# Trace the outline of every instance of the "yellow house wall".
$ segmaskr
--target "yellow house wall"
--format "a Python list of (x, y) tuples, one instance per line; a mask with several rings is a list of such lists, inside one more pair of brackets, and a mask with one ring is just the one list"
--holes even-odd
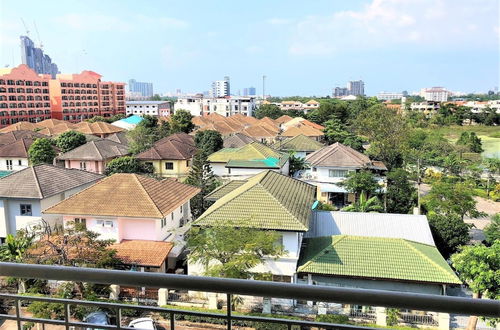
[[(163, 177), (172, 177), (183, 178), (187, 176), (190, 168), (187, 164), (188, 160), (155, 160), (153, 161), (142, 161), (143, 163), (152, 162), (154, 169), (154, 173)], [(173, 170), (166, 170), (165, 164), (169, 162), (173, 163)], [(191, 161), (188, 162), (191, 163)]]

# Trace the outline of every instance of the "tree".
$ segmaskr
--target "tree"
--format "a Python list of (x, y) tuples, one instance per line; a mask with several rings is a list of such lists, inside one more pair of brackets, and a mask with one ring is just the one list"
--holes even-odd
[(389, 213), (399, 213), (406, 214), (410, 212), (415, 204), (415, 200), (416, 190), (409, 180), (409, 173), (403, 169), (398, 168), (390, 171), (387, 176), (387, 182), (386, 203), (387, 207), (386, 211)]
[[(484, 297), (497, 300), (500, 299), (500, 267), (500, 242), (498, 239), (492, 246), (488, 247), (482, 245), (468, 246), (464, 246), (460, 252), (452, 256), (451, 260), (454, 268), (456, 269), (461, 280), (467, 284), (473, 293), (473, 298), (479, 298)], [(467, 329), (475, 329), (477, 324), (477, 316), (470, 316)], [(493, 326), (498, 323), (499, 319), (490, 320), (490, 324)]]
[(57, 137), (56, 142), (56, 146), (64, 153), (74, 149), (86, 143), (86, 138), (84, 134), (76, 131), (71, 130), (69, 131), (64, 132)]
[(369, 197), (378, 192), (381, 188), (372, 172), (367, 170), (360, 170), (359, 172), (354, 172), (350, 173), (347, 177), (340, 185), (346, 188), (346, 190), (359, 196), (363, 191)]
[(206, 201), (205, 197), (217, 187), (218, 183), (207, 160), (207, 154), (202, 150), (198, 150), (198, 152), (194, 155), (190, 171), (184, 183), (200, 188), (201, 192), (192, 198), (190, 202), (191, 210), (194, 218), (198, 217), (210, 206), (210, 202)]
[(91, 118), (86, 120), (86, 121), (90, 123), (99, 122), (107, 122), (107, 119), (105, 117), (101, 116), (95, 116)]
[(45, 138), (39, 138), (34, 141), (31, 145), (28, 151), (29, 158), (31, 165), (48, 164), (52, 164), (55, 157), (56, 157), (56, 153), (53, 148), (51, 139)]
[(120, 114), (116, 114), (110, 117), (109, 116), (108, 122), (110, 123), (126, 118), (126, 115), (122, 113), (118, 113)]
[(500, 213), (496, 213), (491, 219), (491, 223), (487, 225), (484, 229), (484, 233), (486, 238), (486, 242), (490, 245), (492, 245), (495, 241), (499, 240), (500, 242)]
[(428, 219), (431, 230), (436, 246), (442, 255), (446, 258), (457, 251), (459, 247), (468, 243), (470, 239), (469, 228), (470, 230), (470, 225), (464, 222), (459, 216), (455, 215), (429, 214)]
[(223, 225), (219, 225), (208, 227), (193, 227), (188, 234), (187, 241), (187, 247), (190, 252), (188, 257), (191, 262), (200, 264), (205, 266), (204, 276), (247, 279), (253, 274), (250, 271), (252, 268), (264, 262), (266, 258), (277, 258), (284, 254), (284, 250), (282, 245), (276, 243), (282, 234), (274, 231), (254, 229), (229, 221)]
[(112, 175), (116, 173), (125, 173), (148, 174), (152, 174), (154, 171), (152, 165), (142, 163), (136, 158), (129, 156), (122, 157), (116, 158), (112, 160), (106, 165), (105, 174), (108, 176)]
[(297, 172), (308, 168), (308, 166), (304, 158), (298, 157), (292, 152), (289, 157), (289, 172), (290, 176), (292, 176)]
[(150, 100), (153, 101), (161, 101), (161, 99), (160, 95), (156, 94), (154, 94), (151, 98), (150, 96)]
[(9, 234), (6, 237), (5, 243), (0, 246), (0, 261), (7, 262), (22, 262), (25, 253), (32, 245), (34, 241), (34, 236), (30, 234), (23, 230), (17, 232), (16, 236)]
[(342, 124), (340, 120), (336, 118), (332, 118), (324, 123), (325, 128), (324, 130), (325, 138), (329, 145), (338, 142), (348, 146), (358, 151), (363, 152), (363, 140), (359, 137), (353, 134), (346, 129), (345, 125)]
[(424, 204), (430, 215), (431, 214), (438, 214), (447, 217), (457, 216), (463, 220), (466, 215), (473, 218), (484, 216), (484, 213), (478, 211), (476, 207), (476, 202), (471, 187), (463, 183), (453, 183), (438, 181), (433, 184), (429, 193), (424, 198)]
[(129, 142), (129, 151), (133, 154), (137, 154), (148, 149), (152, 147), (153, 145), (158, 139), (156, 127), (155, 128), (151, 128), (145, 125), (138, 124), (135, 128), (127, 132), (127, 138)]
[(277, 105), (273, 104), (264, 104), (259, 106), (257, 110), (255, 112), (255, 117), (259, 119), (261, 119), (265, 117), (268, 117), (272, 119), (276, 119), (283, 115), (284, 113)]
[(382, 212), (383, 208), (380, 204), (379, 199), (375, 196), (368, 198), (366, 197), (366, 193), (363, 191), (356, 202), (343, 208), (342, 211), (349, 212)]
[(470, 132), (466, 131), (461, 133), (461, 135), (459, 139), (456, 144), (465, 146), (471, 151), (469, 152), (479, 153), (483, 152), (482, 144), (481, 139), (477, 136), (475, 132)]
[(203, 150), (207, 156), (223, 148), (223, 140), (222, 136), (219, 131), (209, 130), (205, 130), (201, 131), (197, 131), (195, 135), (195, 144), (198, 149)]
[(192, 122), (193, 117), (189, 111), (181, 109), (175, 111), (174, 115), (171, 116), (170, 126), (171, 128), (171, 133), (176, 133), (180, 132), (189, 133), (193, 130), (195, 126)]
[(370, 146), (367, 151), (369, 155), (376, 159), (384, 162), (388, 169), (402, 167), (405, 148), (405, 143), (409, 130), (406, 120), (395, 110), (387, 108), (385, 105), (377, 104), (360, 113), (354, 122), (356, 129), (359, 134), (368, 138)]

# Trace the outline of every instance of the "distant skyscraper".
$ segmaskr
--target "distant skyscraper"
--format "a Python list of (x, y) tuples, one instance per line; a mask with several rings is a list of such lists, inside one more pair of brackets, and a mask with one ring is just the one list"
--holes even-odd
[(36, 47), (31, 39), (27, 36), (21, 36), (21, 56), (22, 64), (26, 64), (38, 74), (50, 74), (54, 79), (59, 72), (57, 65), (51, 61), (51, 59), (48, 55), (44, 54), (42, 49)]
[(361, 80), (357, 81), (349, 81), (347, 85), (347, 89), (349, 90), (349, 94), (355, 96), (364, 95), (364, 82)]
[(153, 95), (153, 84), (151, 83), (143, 82), (139, 82), (134, 79), (130, 79), (129, 82), (129, 92), (134, 93), (139, 93), (143, 97), (152, 97)]
[(340, 97), (349, 95), (349, 91), (348, 88), (339, 87), (335, 87), (333, 91), (333, 97)]
[(230, 79), (227, 75), (226, 77), (225, 75), (224, 80), (219, 80), (212, 82), (211, 94), (209, 95), (212, 97), (221, 97), (230, 96)]
[(249, 88), (244, 88), (243, 91), (243, 96), (255, 96), (256, 94), (256, 88), (254, 87), (247, 87)]

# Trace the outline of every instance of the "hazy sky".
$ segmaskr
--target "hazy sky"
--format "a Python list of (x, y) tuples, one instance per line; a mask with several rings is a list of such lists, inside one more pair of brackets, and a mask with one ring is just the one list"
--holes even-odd
[(267, 76), (266, 91), (273, 95), (330, 95), (332, 87), (345, 84), (348, 80), (364, 79), (367, 94), (373, 95), (380, 91), (413, 91), (424, 87), (443, 86), (456, 91), (486, 91), (499, 85), (500, 9), (498, 0), (377, 0), (355, 1), (298, 0), (212, 1), (94, 0), (77, 1), (35, 0), (0, 0), (0, 65), (20, 65), (19, 36), (26, 33), (20, 18), (26, 22), (32, 38), (38, 43), (33, 21), (35, 20), (45, 50), (65, 73), (93, 70), (103, 75), (105, 80), (126, 81), (131, 78), (154, 83), (155, 92), (161, 93), (179, 88), (186, 92), (207, 91), (211, 81), (230, 75), (233, 94), (244, 87), (255, 86), (260, 94), (262, 74)]

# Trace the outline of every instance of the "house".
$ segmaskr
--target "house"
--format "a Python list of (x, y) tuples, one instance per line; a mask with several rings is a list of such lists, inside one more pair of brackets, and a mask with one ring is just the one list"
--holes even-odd
[[(13, 234), (20, 229), (25, 228), (31, 224), (40, 222), (42, 217), (42, 211), (69, 197), (93, 184), (104, 176), (93, 173), (72, 169), (67, 169), (50, 165), (38, 165), (23, 169), (0, 179), (0, 240), (3, 240), (7, 234)], [(62, 218), (55, 216), (44, 216), (43, 218), (51, 225), (58, 223), (62, 223)]]
[(273, 130), (269, 126), (264, 125), (260, 123), (258, 123), (244, 129), (241, 133), (250, 137), (257, 141), (270, 144), (274, 142), (278, 134), (278, 132)]
[(239, 148), (224, 148), (208, 156), (208, 160), (215, 175), (225, 178), (231, 179), (245, 179), (264, 170), (272, 170), (287, 175), (289, 174), (289, 155), (275, 150), (258, 142), (253, 142)]
[(101, 174), (104, 173), (107, 163), (116, 158), (128, 155), (129, 154), (128, 147), (122, 144), (106, 139), (97, 139), (99, 140), (90, 141), (78, 147), (56, 157), (56, 161), (64, 162), (64, 168), (74, 168)]
[(324, 133), (322, 131), (308, 125), (302, 124), (300, 124), (296, 126), (290, 126), (283, 131), (282, 136), (290, 138), (299, 135), (304, 135), (316, 141), (322, 141), (324, 137)]
[(75, 125), (75, 130), (76, 130), (84, 134), (95, 135), (99, 137), (104, 138), (114, 133), (120, 132), (125, 130), (124, 129), (104, 122), (96, 122), (92, 123), (86, 122), (81, 122)]
[(287, 115), (283, 115), (274, 120), (276, 124), (281, 126), (283, 124), (293, 119), (294, 118)]
[(42, 134), (38, 132), (26, 130), (16, 130), (5, 133), (1, 133), (0, 136), (0, 146), (9, 144), (15, 142), (24, 138), (27, 139), (46, 138), (50, 137), (49, 136)]
[(11, 143), (0, 146), (0, 171), (18, 171), (25, 168), (29, 167), (29, 160), (28, 151), (30, 147), (34, 140), (30, 138), (22, 138), (18, 140)]
[(138, 115), (131, 115), (131, 116), (121, 119), (112, 123), (110, 123), (114, 126), (122, 128), (126, 130), (131, 130), (135, 128), (143, 119), (144, 118)]
[(21, 121), (14, 124), (12, 124), (1, 129), (0, 128), (0, 133), (5, 133), (17, 130), (27, 130), (34, 131), (38, 128), (39, 128), (36, 124), (29, 122), (23, 121)]
[[(232, 181), (212, 192), (207, 198), (216, 202), (202, 214), (192, 225), (197, 226), (203, 226), (224, 225), (229, 223), (257, 229), (278, 231), (281, 236), (280, 241), (288, 253), (275, 260), (268, 257), (264, 264), (258, 266), (253, 270), (257, 273), (271, 273), (275, 281), (293, 282), (303, 235), (308, 230), (312, 212), (312, 207), (315, 201), (316, 187), (273, 171), (266, 170), (246, 180)], [(188, 259), (188, 270), (190, 275), (201, 275), (203, 271), (203, 266), (191, 263)]]
[(281, 125), (283, 129), (286, 129), (293, 126), (307, 125), (318, 130), (324, 130), (325, 127), (305, 119), (301, 117), (296, 117), (284, 122), (283, 121)]
[(300, 134), (290, 138), (276, 142), (271, 147), (280, 151), (289, 153), (293, 153), (295, 157), (305, 159), (307, 155), (308, 155), (324, 147), (324, 145), (319, 142), (304, 135)]
[(300, 283), (306, 283), (314, 285), (321, 285), (408, 292), (427, 294), (446, 295), (446, 286), (462, 284), (435, 246), (400, 238), (373, 237), (349, 235), (336, 235), (303, 239), (303, 247), (298, 264), (297, 275)]
[(185, 133), (176, 133), (157, 141), (151, 148), (136, 155), (137, 159), (144, 163), (148, 163), (152, 165), (154, 169), (154, 173), (163, 177), (185, 178), (189, 173), (192, 159), (197, 150), (192, 136)]
[[(223, 147), (226, 148), (237, 148), (245, 146), (245, 145), (255, 141), (254, 139), (244, 134), (240, 133), (236, 133), (234, 134), (229, 136), (223, 139)], [(1, 135), (0, 138), (1, 140)]]
[(349, 147), (339, 143), (337, 143), (324, 147), (308, 155), (305, 159), (310, 168), (298, 173), (296, 177), (318, 186), (318, 200), (324, 203), (332, 204), (338, 207), (354, 202), (356, 197), (354, 194), (348, 193), (343, 187), (339, 185), (350, 173), (359, 171), (363, 169), (373, 171), (378, 177), (381, 188), (385, 185), (383, 177), (387, 169), (383, 163), (378, 161), (373, 161), (363, 154)]
[(319, 109), (320, 103), (317, 101), (313, 99), (310, 100), (303, 104), (303, 110), (306, 115), (309, 111), (311, 111), (317, 109)]
[(171, 242), (150, 241), (144, 240), (122, 240), (121, 243), (112, 244), (109, 248), (116, 251), (116, 257), (128, 268), (148, 272), (156, 272), (165, 273), (169, 269), (175, 269), (175, 259), (172, 255), (171, 252), (174, 246)]
[[(58, 215), (63, 217), (64, 226), (70, 226), (75, 223), (83, 223), (86, 228), (99, 234), (101, 239), (113, 239), (119, 244), (130, 241), (180, 242), (185, 226), (191, 220), (190, 201), (200, 190), (195, 187), (183, 184), (170, 178), (161, 180), (135, 174), (119, 173), (108, 177), (80, 192), (45, 210), (44, 215)], [(180, 253), (179, 249), (182, 245), (180, 243), (176, 255), (168, 254), (174, 258)]]
[(75, 130), (76, 130), (76, 125), (72, 123), (62, 121), (62, 123), (56, 124), (58, 123), (53, 123), (56, 125), (52, 126), (45, 126), (45, 128), (41, 127), (43, 128), (38, 132), (51, 136), (56, 136), (68, 131)]

